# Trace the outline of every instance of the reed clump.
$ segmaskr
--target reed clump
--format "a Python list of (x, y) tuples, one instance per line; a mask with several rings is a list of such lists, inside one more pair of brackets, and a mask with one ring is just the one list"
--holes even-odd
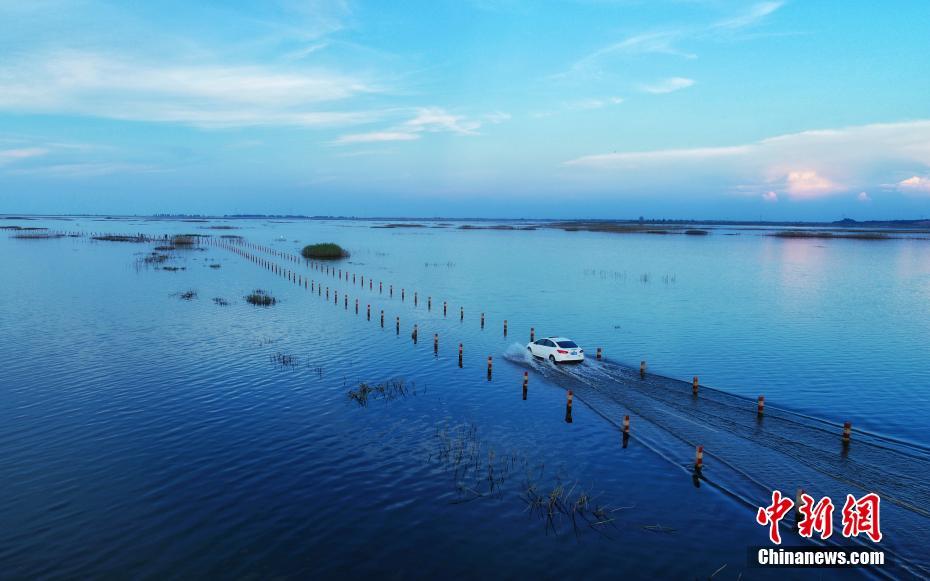
[(189, 248), (195, 246), (199, 243), (199, 237), (195, 235), (187, 234), (182, 235), (176, 235), (171, 238), (171, 244), (176, 247)]
[(149, 242), (149, 238), (142, 234), (132, 235), (121, 235), (105, 234), (92, 237), (93, 240), (104, 241), (138, 243), (145, 243)]
[(197, 298), (198, 294), (196, 290), (191, 289), (191, 290), (184, 291), (176, 294), (181, 300), (191, 301)]
[(782, 238), (821, 239), (835, 239), (839, 238), (844, 239), (871, 240), (887, 240), (893, 237), (881, 232), (870, 232), (864, 231), (845, 233), (837, 233), (829, 231), (815, 230), (788, 230), (772, 233), (770, 236)]
[(275, 305), (277, 301), (277, 299), (265, 291), (260, 289), (256, 289), (245, 297), (246, 301), (250, 304), (257, 306), (268, 307)]
[(403, 378), (397, 378), (378, 384), (371, 384), (361, 381), (356, 389), (349, 390), (347, 394), (350, 400), (365, 408), (371, 398), (377, 399), (392, 400), (400, 398), (405, 398), (409, 395), (416, 395), (416, 389), (413, 383), (408, 384)]
[(279, 352), (270, 356), (271, 361), (277, 366), (290, 368), (299, 366), (300, 362), (299, 357), (295, 355), (282, 353)]
[(227, 306), (230, 304), (228, 300), (224, 298), (220, 297), (214, 297), (212, 300), (214, 304), (218, 305), (219, 306)]
[(12, 238), (18, 239), (31, 240), (38, 240), (62, 238), (64, 235), (59, 233), (39, 232), (29, 232), (27, 233), (18, 233), (13, 235)]
[(331, 242), (329, 243), (318, 243), (305, 246), (301, 252), (302, 256), (307, 259), (330, 260), (336, 260), (350, 257), (350, 253), (339, 245)]

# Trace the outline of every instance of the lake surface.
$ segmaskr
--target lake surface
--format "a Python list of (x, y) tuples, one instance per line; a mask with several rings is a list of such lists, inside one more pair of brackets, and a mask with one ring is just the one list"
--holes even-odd
[[(779, 239), (760, 231), (715, 230), (708, 236), (463, 229), (447, 227), (380, 228), (372, 221), (216, 220), (207, 222), (84, 218), (0, 220), (1, 225), (158, 236), (190, 232), (213, 237), (195, 249), (175, 249), (162, 264), (143, 261), (159, 243), (103, 242), (85, 236), (33, 241), (0, 234), (0, 261), (6, 291), (0, 305), (0, 481), (0, 559), (10, 577), (207, 576), (576, 577), (710, 577), (775, 578), (780, 572), (746, 567), (746, 546), (768, 544), (766, 530), (754, 523), (754, 507), (767, 503), (771, 487), (833, 496), (875, 490), (883, 494), (884, 541), (895, 574), (926, 574), (930, 564), (923, 548), (929, 542), (930, 412), (930, 241)], [(591, 356), (601, 346), (607, 361), (560, 369), (526, 359), (525, 346), (532, 326), (537, 337), (559, 334), (575, 338)], [(335, 240), (353, 253), (333, 267), (372, 279), (372, 289), (223, 237), (227, 235), (293, 256), (306, 243)], [(325, 287), (317, 294), (255, 263), (263, 258)], [(386, 394), (373, 393), (364, 407), (348, 396), (362, 381), (375, 386), (394, 379)], [(696, 444), (706, 446), (704, 480), (694, 482), (690, 469)], [(258, 288), (279, 299), (271, 308), (252, 307), (243, 297)], [(632, 416), (632, 435), (624, 447), (617, 428), (625, 414)], [(846, 450), (839, 444), (843, 421), (853, 422), (853, 444)], [(575, 393), (571, 424), (565, 421), (566, 388)], [(754, 400), (764, 393), (768, 415), (758, 422)], [(854, 576), (854, 571), (819, 570), (816, 576)], [(692, 400), (689, 382), (699, 375), (701, 394)], [(539, 499), (561, 498), (552, 515)], [(635, 372), (643, 359), (649, 366), (645, 381)], [(522, 394), (523, 372), (530, 377), (526, 400)]]

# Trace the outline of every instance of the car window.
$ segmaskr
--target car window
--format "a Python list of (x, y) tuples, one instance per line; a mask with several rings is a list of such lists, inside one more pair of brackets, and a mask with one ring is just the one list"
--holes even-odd
[(564, 348), (576, 348), (579, 346), (574, 342), (569, 340), (567, 341), (560, 341), (558, 342), (558, 346)]
[(555, 347), (555, 345), (552, 341), (547, 339), (546, 341), (545, 339), (545, 346), (550, 347)]

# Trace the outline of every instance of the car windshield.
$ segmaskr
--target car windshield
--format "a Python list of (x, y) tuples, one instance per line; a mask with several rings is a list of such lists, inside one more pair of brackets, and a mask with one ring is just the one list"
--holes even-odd
[(560, 341), (558, 342), (558, 346), (564, 348), (577, 348), (578, 346), (575, 342), (568, 340), (564, 341)]

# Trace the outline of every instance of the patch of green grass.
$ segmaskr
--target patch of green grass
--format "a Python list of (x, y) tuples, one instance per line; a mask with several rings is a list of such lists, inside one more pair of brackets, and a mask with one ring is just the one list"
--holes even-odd
[(318, 243), (305, 246), (301, 252), (302, 256), (308, 259), (331, 260), (336, 260), (350, 257), (350, 253), (335, 243)]

